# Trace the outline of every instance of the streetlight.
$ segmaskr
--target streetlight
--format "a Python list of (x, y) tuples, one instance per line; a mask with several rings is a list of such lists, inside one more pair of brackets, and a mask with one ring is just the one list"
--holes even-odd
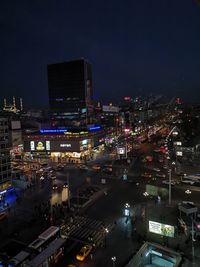
[(149, 194), (148, 192), (144, 192), (143, 194), (146, 198), (147, 196), (148, 198)]
[(125, 216), (130, 216), (130, 204), (126, 203), (125, 206)]
[(109, 232), (109, 230), (110, 229), (106, 228), (103, 227), (104, 241), (104, 245), (106, 248), (106, 237)]
[(111, 259), (113, 263), (113, 267), (117, 266), (115, 264), (116, 260), (116, 256), (112, 256), (114, 257), (111, 257)]

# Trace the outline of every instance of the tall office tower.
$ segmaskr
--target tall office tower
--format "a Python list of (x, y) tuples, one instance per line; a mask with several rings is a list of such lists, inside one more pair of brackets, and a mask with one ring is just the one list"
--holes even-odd
[(83, 59), (66, 62), (54, 64), (47, 65), (48, 77), (49, 103), (51, 114), (54, 119), (84, 120), (92, 115), (92, 99), (93, 95), (92, 84), (92, 65)]
[(7, 190), (11, 185), (11, 165), (10, 158), (9, 141), (8, 122), (8, 121), (6, 118), (0, 117), (0, 196), (3, 194), (5, 194)]

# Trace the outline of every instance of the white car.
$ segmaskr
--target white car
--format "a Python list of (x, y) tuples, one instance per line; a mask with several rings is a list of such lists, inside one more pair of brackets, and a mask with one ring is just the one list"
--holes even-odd
[(188, 184), (193, 185), (194, 183), (194, 181), (188, 180), (183, 180), (185, 181), (181, 181), (181, 183), (186, 184)]
[(158, 168), (153, 168), (151, 169), (157, 172), (160, 172), (160, 169)]
[[(169, 185), (169, 181), (167, 180), (163, 180), (162, 183), (168, 185)], [(171, 182), (171, 185), (175, 185), (176, 183), (173, 179)]]

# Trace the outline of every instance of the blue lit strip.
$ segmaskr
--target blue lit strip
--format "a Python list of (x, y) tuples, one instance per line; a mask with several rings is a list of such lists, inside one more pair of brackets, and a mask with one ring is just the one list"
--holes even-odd
[(97, 130), (101, 129), (101, 126), (96, 126), (94, 127), (90, 127), (89, 129), (90, 131)]
[(42, 129), (41, 128), (40, 133), (61, 133), (66, 132), (69, 130), (65, 129)]

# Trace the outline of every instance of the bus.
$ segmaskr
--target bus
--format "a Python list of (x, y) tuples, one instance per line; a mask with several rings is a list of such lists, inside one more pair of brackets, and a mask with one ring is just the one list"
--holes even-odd
[(52, 240), (53, 240), (58, 237), (60, 237), (60, 231), (59, 227), (53, 226), (51, 226), (38, 236), (38, 238), (31, 243), (28, 247), (37, 251), (40, 252), (46, 248)]
[(59, 261), (61, 259), (64, 257), (64, 245), (66, 240), (61, 238), (57, 238), (49, 244), (49, 246), (34, 258), (30, 261), (26, 263), (26, 266), (29, 267), (52, 267), (56, 265)]

